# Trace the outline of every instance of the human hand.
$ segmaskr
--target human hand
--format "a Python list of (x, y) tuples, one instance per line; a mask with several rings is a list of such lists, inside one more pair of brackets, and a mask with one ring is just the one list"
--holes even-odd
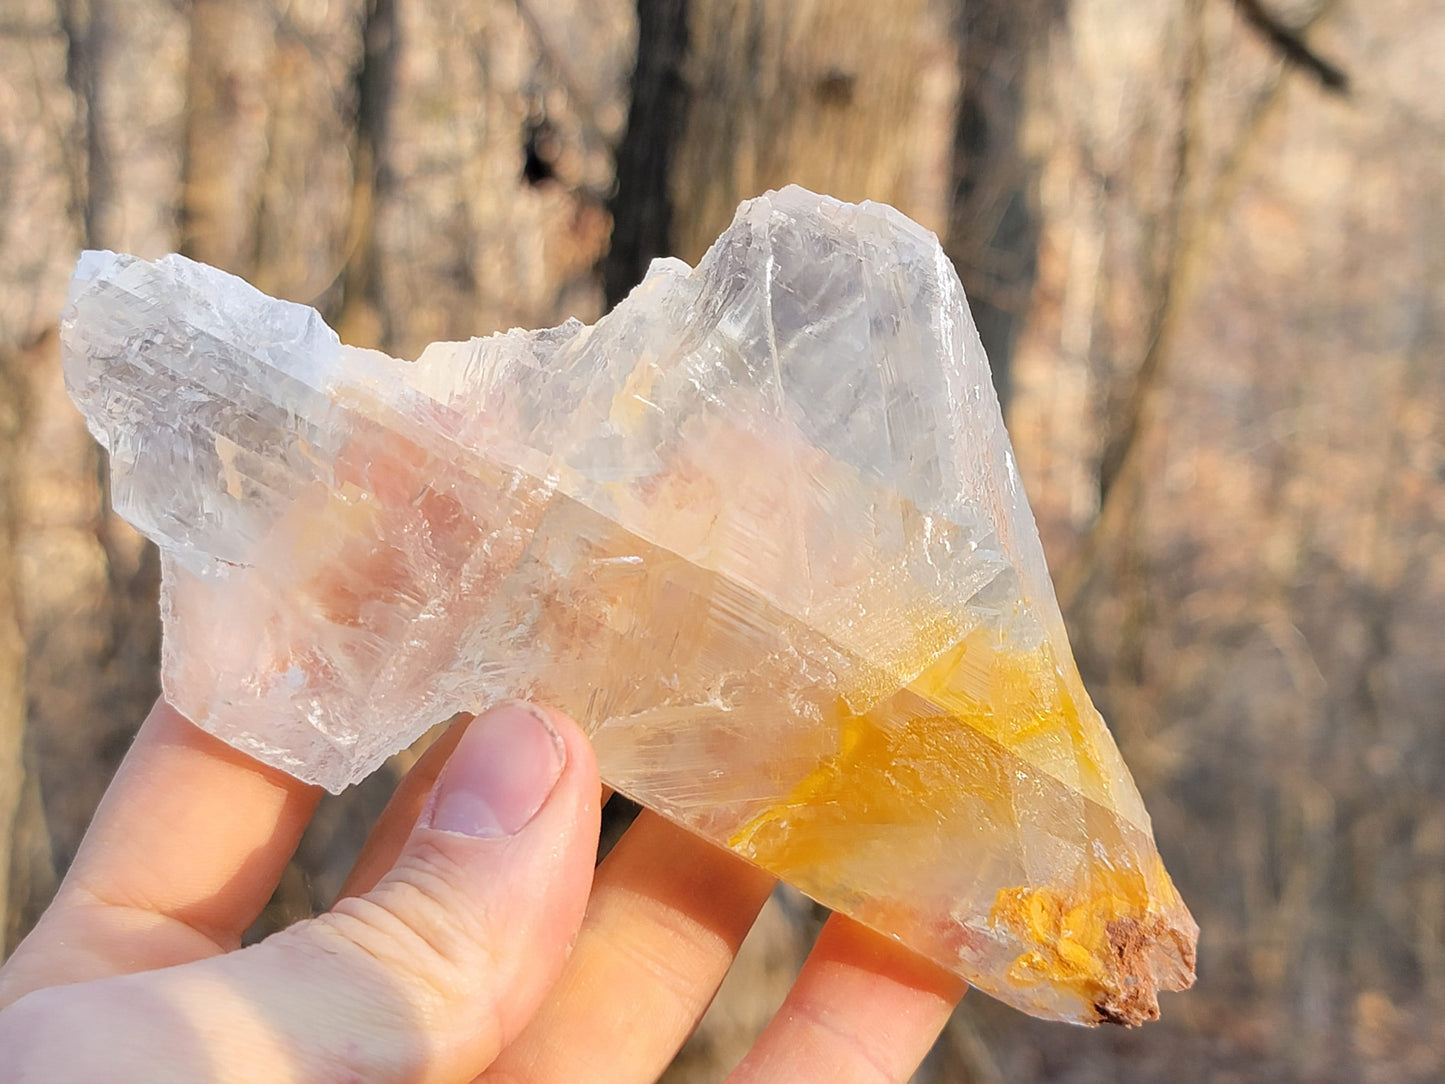
[[(151, 713), (104, 800), (57, 897), (0, 973), (0, 1080), (89, 1081), (649, 1081), (659, 1076), (700, 1018), (773, 884), (770, 876), (649, 813), (642, 814), (593, 875), (601, 789), (589, 743), (570, 720), (511, 703), (451, 729), (410, 770), (375, 827), (334, 908), (242, 950), (240, 940), (269, 898), (320, 796), (318, 790), (256, 762), (196, 728), (162, 701)], [(866, 929), (833, 916), (780, 1011), (730, 1079), (737, 1081), (902, 1081), (920, 1061), (964, 989), (960, 981)]]

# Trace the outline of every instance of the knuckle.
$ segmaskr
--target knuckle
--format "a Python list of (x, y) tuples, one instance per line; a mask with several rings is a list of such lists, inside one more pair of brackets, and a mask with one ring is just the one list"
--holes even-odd
[(786, 1007), (793, 1030), (797, 1032), (811, 1031), (820, 1036), (822, 1045), (845, 1051), (850, 1067), (850, 1079), (865, 1084), (890, 1084), (899, 1079), (899, 1069), (872, 1036), (862, 1032), (857, 1028), (842, 1025), (836, 1014), (813, 998), (805, 997)]
[(623, 923), (614, 923), (598, 927), (592, 931), (607, 947), (624, 971), (634, 974), (640, 983), (664, 991), (675, 1004), (687, 1004), (698, 1000), (701, 995), (699, 976), (711, 973), (705, 951), (683, 931), (671, 928), (660, 919), (648, 926), (639, 927)]
[(490, 996), (495, 967), (494, 949), (483, 907), (469, 897), (459, 865), (438, 847), (415, 844), (371, 893), (341, 900), (332, 910), (313, 920), (314, 935), (323, 952), (351, 955), (350, 969), (364, 971), (394, 990), (400, 984), (416, 1012), (441, 1025), (452, 1019), (470, 1029), (497, 1030), (494, 998)]

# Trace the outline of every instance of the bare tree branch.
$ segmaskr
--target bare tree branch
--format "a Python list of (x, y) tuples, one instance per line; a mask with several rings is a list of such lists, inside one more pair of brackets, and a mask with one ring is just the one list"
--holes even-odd
[(1235, 5), (1242, 17), (1276, 49), (1286, 61), (1307, 71), (1328, 91), (1344, 96), (1350, 94), (1350, 78), (1344, 70), (1318, 53), (1303, 40), (1302, 31), (1288, 27), (1259, 0), (1235, 0)]

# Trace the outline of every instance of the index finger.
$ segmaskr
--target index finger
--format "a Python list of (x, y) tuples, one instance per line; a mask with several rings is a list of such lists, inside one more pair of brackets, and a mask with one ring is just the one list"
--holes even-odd
[(162, 699), (153, 707), (103, 800), (53, 904), (0, 975), (0, 1007), (38, 987), (178, 964), (234, 948), (267, 902), (319, 800), (320, 789), (260, 763), (197, 728)]

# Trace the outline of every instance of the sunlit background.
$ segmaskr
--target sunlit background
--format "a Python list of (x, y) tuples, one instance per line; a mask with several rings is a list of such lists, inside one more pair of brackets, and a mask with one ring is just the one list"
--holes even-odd
[[(638, 280), (653, 255), (696, 259), (742, 199), (786, 182), (894, 203), (941, 236), (973, 301), (1083, 670), (1153, 811), (1160, 849), (1203, 929), (1197, 989), (1164, 998), (1163, 1021), (1132, 1032), (1041, 1024), (971, 994), (916, 1079), (921, 1082), (1204, 1080), (1421, 1081), (1445, 1079), (1445, 39), (1445, 8), (1427, 0), (777, 0), (0, 0), (0, 913), (12, 948), (45, 905), (116, 762), (157, 690), (156, 555), (106, 510), (103, 464), (61, 387), (54, 322), (81, 247), (185, 253), (243, 275), (268, 292), (314, 304), (348, 341), (411, 356), (429, 341), (600, 315)], [(771, 903), (718, 1001), (666, 1080), (717, 1081), (778, 1004), (817, 926), (810, 906), (785, 895)], [(380, 776), (324, 806), (265, 919), (271, 926), (326, 905), (391, 781)]]

